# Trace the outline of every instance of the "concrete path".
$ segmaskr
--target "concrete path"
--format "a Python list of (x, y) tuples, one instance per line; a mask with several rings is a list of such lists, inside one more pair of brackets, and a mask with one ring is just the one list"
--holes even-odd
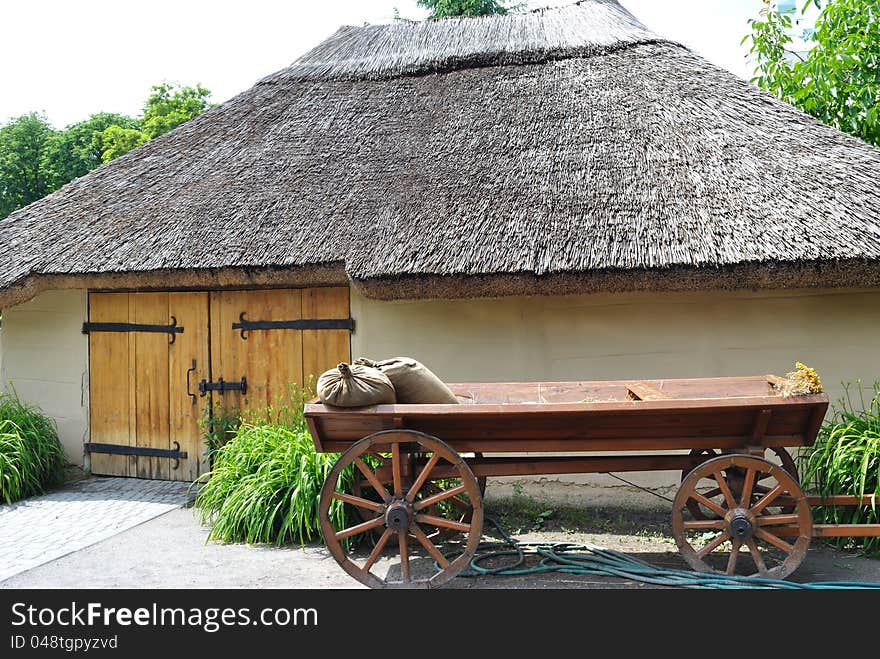
[[(207, 541), (208, 528), (200, 524), (195, 509), (178, 508), (77, 552), (0, 581), (0, 588), (123, 588), (146, 589), (175, 588), (309, 588), (332, 589), (364, 588), (343, 571), (324, 547), (317, 543), (279, 548), (264, 545), (224, 544)], [(520, 540), (581, 542), (619, 550), (656, 565), (682, 569), (686, 567), (671, 539), (652, 535), (625, 534), (597, 528), (581, 528), (576, 533), (534, 532), (518, 536)], [(880, 560), (860, 557), (837, 551), (814, 541), (804, 562), (792, 577), (797, 581), (880, 581)], [(631, 588), (651, 588), (640, 583), (608, 577), (550, 573), (524, 576), (467, 578), (455, 578), (443, 587), (455, 589)], [(665, 524), (668, 515), (658, 513), (658, 520)]]
[(69, 484), (48, 494), (24, 500), (11, 505), (0, 505), (0, 581), (100, 542), (170, 511), (189, 504), (188, 483), (120, 478), (93, 477)]

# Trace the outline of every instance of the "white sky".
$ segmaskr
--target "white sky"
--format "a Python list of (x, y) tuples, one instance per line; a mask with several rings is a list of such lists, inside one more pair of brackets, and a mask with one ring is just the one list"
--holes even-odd
[[(212, 101), (220, 102), (250, 87), (257, 80), (284, 67), (343, 25), (389, 22), (396, 6), (405, 17), (422, 18), (427, 14), (412, 0), (248, 0), (244, 2), (187, 0), (0, 0), (0, 123), (30, 111), (43, 112), (58, 129), (100, 111), (139, 115), (151, 85), (166, 80), (190, 84), (201, 83), (213, 92)], [(751, 74), (740, 42), (748, 27), (745, 20), (756, 15), (763, 0), (620, 0), (633, 14), (655, 32), (689, 46), (714, 63), (746, 78)], [(571, 0), (531, 0), (528, 7), (569, 4)]]

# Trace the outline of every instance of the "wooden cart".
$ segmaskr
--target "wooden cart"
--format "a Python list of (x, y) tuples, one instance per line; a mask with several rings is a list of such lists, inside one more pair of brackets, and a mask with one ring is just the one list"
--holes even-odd
[[(546, 383), (462, 383), (449, 385), (462, 401), (460, 405), (384, 405), (349, 410), (310, 402), (304, 411), (318, 452), (341, 452), (323, 487), (320, 502), (321, 527), (329, 551), (346, 572), (370, 587), (434, 587), (452, 578), (470, 562), (480, 541), (483, 518), (482, 496), (486, 477), (666, 470), (680, 471), (683, 477), (672, 507), (672, 532), (684, 559), (696, 570), (785, 578), (802, 562), (812, 536), (879, 535), (880, 525), (813, 525), (810, 505), (858, 505), (864, 502), (853, 496), (806, 497), (799, 484), (796, 466), (786, 448), (813, 444), (829, 404), (825, 394), (783, 397), (774, 386), (781, 378), (772, 375), (751, 377)], [(348, 507), (350, 523), (339, 532), (330, 521), (331, 508)]]

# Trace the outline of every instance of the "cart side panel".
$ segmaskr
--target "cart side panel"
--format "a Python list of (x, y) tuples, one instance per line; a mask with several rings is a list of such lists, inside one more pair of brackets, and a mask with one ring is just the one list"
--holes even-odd
[[(828, 403), (793, 399), (789, 402), (769, 399), (763, 404), (752, 399), (751, 405), (715, 405), (708, 403), (692, 407), (673, 407), (634, 402), (615, 409), (555, 410), (553, 405), (530, 406), (526, 405), (486, 406), (485, 413), (476, 406), (386, 406), (381, 406), (367, 410), (333, 411), (314, 409), (307, 415), (315, 417), (321, 448), (327, 451), (339, 451), (371, 433), (396, 428), (417, 430), (441, 439), (460, 451), (564, 451), (653, 450), (703, 448), (736, 448), (749, 445), (797, 446), (811, 443), (815, 437), (817, 417), (820, 421)], [(763, 410), (770, 410), (769, 419), (760, 420)]]

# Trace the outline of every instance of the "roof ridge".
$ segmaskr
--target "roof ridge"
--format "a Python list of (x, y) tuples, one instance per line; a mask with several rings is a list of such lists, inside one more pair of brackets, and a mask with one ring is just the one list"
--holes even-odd
[(300, 80), (380, 79), (446, 72), (454, 69), (538, 63), (555, 60), (599, 55), (642, 43), (669, 43), (684, 47), (651, 31), (615, 0), (580, 0), (570, 5), (539, 8), (529, 12), (479, 17), (453, 17), (431, 21), (405, 22), (357, 27), (345, 26), (299, 58), (289, 67), (260, 80), (258, 84)]

